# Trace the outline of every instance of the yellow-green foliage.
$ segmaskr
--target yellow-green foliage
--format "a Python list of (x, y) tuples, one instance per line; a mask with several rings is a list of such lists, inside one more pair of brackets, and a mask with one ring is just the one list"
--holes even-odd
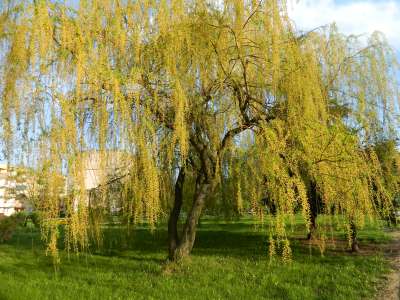
[[(52, 253), (57, 253), (60, 202), (64, 203), (67, 211), (65, 220), (67, 247), (77, 251), (88, 247), (90, 226), (100, 222), (90, 222), (90, 210), (85, 178), (85, 153), (95, 150), (101, 156), (100, 169), (106, 169), (109, 153), (116, 151), (125, 153), (121, 181), (124, 187), (121, 196), (122, 209), (135, 221), (148, 220), (152, 225), (168, 206), (162, 202), (170, 201), (176, 166), (186, 165), (208, 183), (218, 184), (221, 173), (228, 173), (236, 182), (232, 197), (237, 200), (237, 209), (241, 212), (245, 199), (263, 217), (258, 201), (267, 192), (277, 206), (276, 233), (283, 242), (283, 257), (288, 261), (292, 258), (283, 222), (299, 205), (309, 227), (310, 208), (307, 199), (307, 178), (314, 178), (329, 212), (342, 213), (362, 224), (364, 216), (374, 216), (375, 209), (371, 194), (371, 181), (378, 182), (380, 168), (374, 153), (363, 148), (360, 141), (368, 141), (382, 129), (378, 125), (383, 117), (387, 128), (397, 104), (397, 89), (392, 77), (395, 68), (393, 54), (381, 35), (375, 33), (365, 46), (355, 37), (344, 37), (333, 27), (301, 35), (297, 34), (286, 12), (286, 3), (282, 0), (250, 1), (231, 0), (219, 1), (165, 1), (110, 1), (82, 0), (70, 6), (59, 2), (43, 0), (23, 1), (5, 6), (0, 16), (0, 36), (2, 45), (1, 94), (2, 133), (9, 158), (26, 162), (41, 172), (42, 190), (39, 209), (43, 212), (43, 229)], [(234, 165), (235, 159), (225, 159), (238, 153), (244, 148), (247, 158), (240, 167)], [(103, 190), (109, 188), (109, 178), (103, 175), (100, 186)], [(387, 203), (383, 186), (378, 191), (380, 202)], [(108, 210), (107, 204), (99, 202), (97, 208)], [(358, 134), (352, 132), (352, 127), (360, 127)]]

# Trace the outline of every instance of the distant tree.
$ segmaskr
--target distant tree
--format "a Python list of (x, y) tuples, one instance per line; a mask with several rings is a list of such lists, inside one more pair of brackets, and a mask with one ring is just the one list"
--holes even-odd
[[(45, 170), (41, 175), (49, 192), (43, 195), (41, 208), (50, 251), (57, 253), (59, 202), (57, 198), (63, 183), (54, 173), (64, 174), (75, 190), (66, 206), (67, 212), (65, 237), (68, 246), (78, 251), (87, 249), (90, 225), (99, 222), (90, 222), (84, 180), (83, 158), (85, 151), (96, 150), (102, 153), (116, 149), (132, 154), (122, 181), (126, 191), (121, 197), (125, 212), (136, 221), (145, 220), (153, 225), (169, 205), (169, 259), (178, 260), (190, 254), (194, 244), (197, 224), (208, 199), (221, 187), (222, 178), (231, 178), (239, 209), (245, 200), (262, 217), (259, 200), (267, 191), (276, 207), (275, 238), (282, 241), (284, 258), (290, 259), (290, 248), (285, 229), (285, 220), (300, 206), (309, 231), (312, 221), (304, 174), (314, 182), (328, 212), (341, 213), (361, 226), (365, 217), (376, 214), (371, 195), (371, 181), (379, 167), (373, 153), (367, 154), (361, 143), (379, 130), (376, 124), (389, 119), (397, 104), (397, 88), (394, 82), (394, 55), (380, 34), (374, 34), (365, 46), (357, 37), (344, 37), (334, 27), (298, 34), (286, 11), (286, 2), (277, 0), (255, 1), (228, 0), (224, 1), (105, 1), (83, 0), (68, 6), (57, 1), (38, 0), (34, 1), (6, 1), (2, 8), (0, 34), (2, 46), (1, 83), (2, 136), (9, 160), (21, 157), (36, 168)], [(182, 231), (178, 233), (178, 222), (184, 200), (184, 187), (189, 175), (193, 183), (190, 204)], [(247, 157), (239, 167), (232, 158), (244, 149)], [(348, 105), (351, 111), (347, 118), (337, 117)], [(105, 179), (101, 186), (108, 187)]]
[[(393, 205), (389, 207), (390, 211), (386, 211), (381, 212), (381, 216), (386, 216), (389, 224), (396, 225), (396, 219), (395, 210), (399, 205), (395, 202), (398, 200), (400, 187), (400, 159), (399, 152), (396, 147), (396, 140), (392, 139), (385, 139), (378, 142), (374, 145), (374, 150), (377, 154), (378, 159), (381, 167), (381, 172), (380, 181), (374, 183), (374, 191), (384, 190), (378, 186), (382, 185), (383, 186), (388, 198), (392, 201)], [(382, 207), (379, 197), (375, 197), (378, 209), (384, 209), (385, 206)]]

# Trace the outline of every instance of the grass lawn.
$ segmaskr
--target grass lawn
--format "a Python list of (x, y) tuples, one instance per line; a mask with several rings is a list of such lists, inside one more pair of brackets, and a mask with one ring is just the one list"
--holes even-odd
[[(298, 226), (294, 226), (292, 245), (294, 262), (287, 266), (278, 261), (270, 263), (267, 252), (267, 240), (266, 231), (255, 228), (252, 221), (248, 219), (238, 220), (234, 222), (219, 222), (208, 219), (201, 224), (192, 257), (189, 262), (174, 268), (165, 265), (166, 251), (166, 232), (161, 228), (152, 232), (144, 228), (138, 228), (128, 237), (117, 227), (110, 227), (105, 234), (104, 249), (79, 257), (72, 255), (68, 258), (65, 252), (61, 252), (62, 262), (58, 272), (54, 271), (51, 258), (46, 256), (37, 231), (30, 229), (20, 229), (10, 242), (0, 245), (0, 299), (199, 299), (349, 299), (372, 298), (383, 275), (388, 269), (388, 264), (381, 254), (372, 251), (359, 255), (353, 255), (341, 249), (340, 242), (334, 250), (330, 246), (323, 258), (317, 249), (306, 245), (305, 241), (298, 238), (305, 235)], [(389, 241), (388, 237), (371, 225), (360, 233), (361, 249)], [(332, 234), (337, 238), (345, 239), (344, 234), (336, 231)]]

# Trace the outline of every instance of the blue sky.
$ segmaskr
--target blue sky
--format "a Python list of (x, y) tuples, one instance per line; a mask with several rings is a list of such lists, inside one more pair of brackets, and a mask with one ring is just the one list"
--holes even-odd
[(400, 0), (305, 0), (288, 0), (289, 12), (290, 17), (295, 21), (297, 29), (302, 30), (309, 30), (325, 24), (336, 23), (340, 31), (346, 34), (370, 34), (375, 31), (379, 31), (385, 34), (389, 42), (397, 51), (400, 57)]
[[(384, 33), (392, 46), (396, 49), (400, 58), (400, 0), (287, 0), (289, 8), (289, 14), (296, 24), (298, 30), (310, 30), (322, 25), (330, 24), (336, 22), (340, 31), (346, 34), (370, 34), (375, 31), (380, 31)], [(65, 2), (76, 5), (79, 3), (79, 0), (64, 0)]]

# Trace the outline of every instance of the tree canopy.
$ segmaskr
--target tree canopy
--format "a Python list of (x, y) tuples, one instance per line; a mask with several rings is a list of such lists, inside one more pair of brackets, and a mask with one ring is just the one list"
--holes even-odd
[[(125, 163), (117, 179), (104, 175), (98, 190), (105, 195), (112, 181), (118, 179), (123, 188), (120, 199), (124, 214), (134, 222), (146, 221), (154, 225), (160, 217), (169, 213), (170, 259), (178, 259), (189, 254), (193, 246), (197, 223), (210, 197), (218, 191), (230, 191), (229, 195), (238, 211), (249, 205), (263, 217), (264, 212), (259, 200), (267, 195), (276, 207), (270, 250), (274, 252), (274, 241), (283, 246), (283, 256), (290, 260), (290, 246), (285, 231), (285, 220), (300, 209), (307, 225), (305, 230), (311, 230), (310, 187), (318, 191), (326, 213), (344, 215), (350, 232), (350, 224), (362, 225), (366, 217), (374, 217), (379, 212), (386, 214), (391, 210), (392, 201), (382, 177), (382, 167), (372, 145), (382, 137), (392, 138), (396, 132), (395, 113), (398, 108), (397, 64), (394, 53), (381, 33), (375, 33), (369, 38), (341, 35), (333, 24), (307, 32), (299, 32), (288, 16), (285, 0), (246, 1), (240, 0), (206, 1), (163, 0), (157, 1), (108, 1), (82, 0), (77, 4), (46, 0), (7, 1), (3, 5), (0, 17), (1, 61), (1, 130), (7, 160), (28, 165), (39, 171), (44, 191), (39, 198), (43, 232), (52, 253), (56, 258), (59, 224), (65, 224), (65, 245), (77, 251), (87, 249), (91, 235), (100, 236), (100, 214), (92, 214), (84, 181), (86, 152), (95, 151), (101, 156), (99, 167), (105, 170), (110, 151), (125, 153)], [(183, 190), (190, 182), (192, 191), (186, 221), (180, 233), (177, 225), (184, 198)], [(98, 210), (108, 211), (107, 197), (99, 197)], [(59, 218), (61, 200), (68, 212), (63, 220)]]

